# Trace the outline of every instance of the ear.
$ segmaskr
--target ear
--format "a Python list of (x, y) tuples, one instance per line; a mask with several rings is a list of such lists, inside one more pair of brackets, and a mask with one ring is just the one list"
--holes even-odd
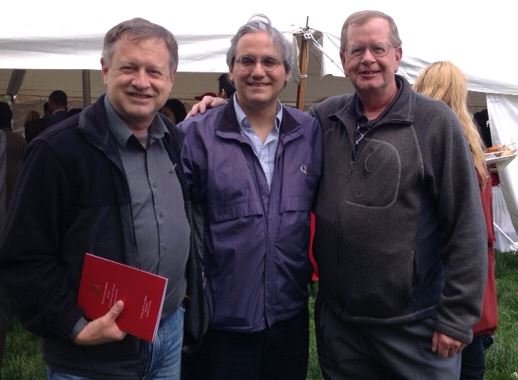
[(345, 76), (346, 77), (348, 77), (348, 75), (346, 71), (346, 64), (345, 59), (346, 61), (345, 52), (342, 50), (340, 50), (340, 58), (342, 66)]
[(109, 68), (105, 61), (103, 57), (101, 57), (100, 62), (101, 63), (101, 67), (103, 83), (106, 85), (107, 80), (107, 76)]
[(399, 48), (395, 48), (395, 55), (398, 67), (399, 67), (400, 63), (401, 63), (402, 55), (402, 47), (397, 47)]
[(175, 81), (176, 76), (176, 72), (169, 74), (171, 75), (170, 80), (170, 87), (169, 92), (171, 92), (173, 88)]

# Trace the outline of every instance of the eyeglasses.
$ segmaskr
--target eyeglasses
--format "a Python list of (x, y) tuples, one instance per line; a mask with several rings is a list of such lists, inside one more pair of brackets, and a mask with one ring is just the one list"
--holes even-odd
[[(258, 60), (255, 56), (243, 55), (234, 61), (238, 64), (241, 69), (248, 72), (252, 71), (256, 67)], [(276, 69), (281, 63), (281, 61), (271, 56), (264, 56), (259, 59), (259, 61), (265, 71), (270, 72)]]
[(389, 50), (392, 46), (387, 43), (378, 42), (380, 43), (375, 43), (367, 45), (352, 45), (345, 49), (345, 53), (352, 58), (358, 58), (362, 57), (365, 53), (367, 49), (369, 50), (374, 57), (383, 57), (388, 54)]

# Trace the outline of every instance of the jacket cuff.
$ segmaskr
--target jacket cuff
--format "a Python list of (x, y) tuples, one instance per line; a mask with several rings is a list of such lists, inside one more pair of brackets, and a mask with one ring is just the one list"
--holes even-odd
[(458, 326), (455, 327), (441, 322), (435, 319), (435, 326), (436, 330), (442, 333), (467, 345), (472, 342), (473, 336), (472, 327), (459, 328)]
[(82, 315), (78, 321), (77, 321), (72, 330), (72, 332), (70, 336), (72, 340), (76, 338), (75, 337), (80, 333), (80, 331), (89, 323)]

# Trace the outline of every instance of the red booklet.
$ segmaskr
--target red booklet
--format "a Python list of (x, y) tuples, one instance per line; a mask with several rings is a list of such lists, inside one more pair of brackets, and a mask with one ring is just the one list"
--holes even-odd
[(168, 279), (124, 264), (86, 253), (83, 265), (78, 296), (78, 305), (83, 311), (86, 318), (95, 319), (105, 314), (118, 299), (124, 301), (124, 308), (116, 321), (119, 328), (126, 332), (149, 342), (153, 341), (159, 325), (164, 300), (167, 287)]

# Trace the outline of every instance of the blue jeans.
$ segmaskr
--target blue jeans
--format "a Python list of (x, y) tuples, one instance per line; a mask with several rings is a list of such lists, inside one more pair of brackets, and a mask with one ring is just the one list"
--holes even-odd
[[(146, 362), (144, 364), (144, 373), (141, 378), (144, 380), (179, 380), (181, 371), (181, 358), (183, 338), (183, 333), (184, 309), (180, 306), (171, 316), (161, 322), (154, 342), (147, 345), (147, 349), (148, 353)], [(48, 367), (47, 372), (48, 380), (93, 380), (89, 376), (79, 376), (60, 372), (56, 372)], [(134, 378), (137, 378), (137, 373)]]

